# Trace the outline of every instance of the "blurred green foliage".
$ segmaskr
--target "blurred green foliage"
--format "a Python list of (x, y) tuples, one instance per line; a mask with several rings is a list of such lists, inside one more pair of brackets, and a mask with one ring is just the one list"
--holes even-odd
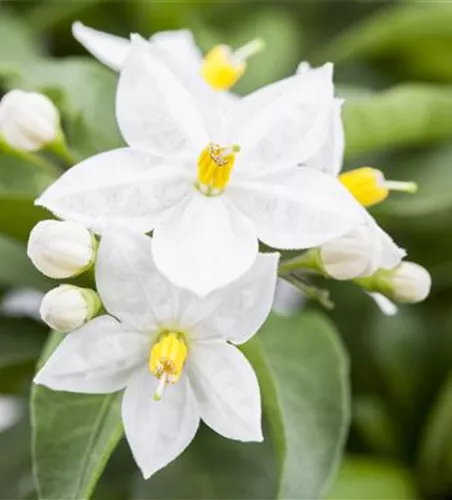
[[(292, 73), (302, 59), (317, 65), (329, 60), (335, 62), (339, 93), (347, 98), (344, 111), (347, 145), (346, 168), (369, 164), (382, 169), (388, 178), (416, 180), (421, 188), (416, 196), (395, 195), (372, 212), (400, 245), (408, 249), (410, 259), (424, 264), (433, 274), (432, 296), (421, 306), (404, 306), (397, 317), (384, 318), (371, 301), (351, 284), (331, 284), (336, 309), (329, 314), (344, 339), (351, 362), (353, 419), (347, 447), (348, 454), (328, 498), (394, 499), (423, 498), (437, 500), (452, 498), (452, 238), (452, 6), (446, 2), (293, 2), (143, 1), (4, 1), (0, 3), (0, 91), (16, 87), (44, 91), (60, 106), (69, 140), (79, 158), (122, 144), (114, 120), (114, 94), (116, 75), (90, 58), (71, 36), (70, 25), (76, 19), (99, 29), (125, 36), (134, 31), (146, 36), (163, 29), (192, 28), (203, 51), (222, 41), (235, 47), (258, 35), (267, 41), (267, 50), (254, 58), (236, 91), (245, 93)], [(95, 491), (94, 498), (116, 500), (155, 498), (271, 498), (280, 487), (282, 497), (298, 498), (293, 481), (283, 485), (287, 474), (304, 483), (304, 498), (310, 498), (309, 481), (316, 482), (308, 464), (335, 455), (333, 450), (302, 449), (310, 439), (299, 441), (306, 418), (316, 419), (316, 400), (301, 393), (309, 403), (290, 412), (290, 434), (287, 449), (279, 449), (278, 424), (287, 426), (287, 415), (272, 416), (271, 401), (264, 401), (268, 431), (272, 439), (256, 452), (253, 446), (231, 444), (203, 428), (187, 453), (148, 484), (139, 479), (125, 444), (120, 443)], [(25, 244), (29, 230), (37, 221), (50, 215), (33, 205), (33, 200), (51, 180), (49, 175), (24, 161), (2, 153), (0, 160), (0, 294), (22, 285), (46, 291), (52, 285), (32, 268), (25, 255)], [(48, 331), (32, 319), (6, 317), (0, 313), (0, 392), (28, 399), (32, 374)], [(35, 498), (29, 454), (29, 423), (24, 419), (0, 434), (0, 498)], [(310, 324), (298, 325), (297, 320), (271, 320), (267, 328), (299, 334), (297, 350), (300, 376), (328, 378), (328, 384), (311, 387), (319, 400), (336, 395), (334, 362), (312, 366), (312, 372), (302, 371), (316, 358), (311, 352), (327, 333)], [(268, 360), (281, 386), (272, 388), (286, 406), (296, 400), (293, 371), (266, 332), (271, 356)], [(73, 462), (71, 477), (56, 476), (48, 481), (64, 482), (69, 499), (86, 495), (95, 486), (91, 474), (102, 469)], [(53, 435), (52, 406), (59, 401), (47, 401), (42, 393), (34, 411), (49, 411), (49, 426), (34, 438), (44, 441), (50, 459), (63, 464), (71, 441), (59, 442)], [(295, 452), (299, 466), (282, 473), (283, 483), (271, 474), (285, 467), (285, 456)], [(89, 404), (74, 411), (61, 393), (60, 402), (74, 420), (90, 414)], [(99, 436), (77, 436), (90, 442), (93, 463), (100, 460), (96, 446), (109, 446)], [(256, 358), (258, 346), (247, 346), (249, 359)], [(100, 425), (109, 426), (107, 413)], [(205, 459), (206, 446), (212, 458)], [(261, 336), (265, 347), (266, 331)]]

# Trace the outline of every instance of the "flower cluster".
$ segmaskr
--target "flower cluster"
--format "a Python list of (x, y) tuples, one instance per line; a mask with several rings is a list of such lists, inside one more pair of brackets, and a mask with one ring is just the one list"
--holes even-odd
[[(366, 208), (384, 200), (391, 190), (414, 192), (414, 184), (386, 180), (380, 171), (367, 167), (340, 174), (345, 146), (341, 117), (342, 100), (335, 98), (331, 63), (315, 69), (302, 62), (296, 74), (241, 98), (228, 91), (246, 71), (248, 58), (264, 47), (258, 39), (235, 51), (224, 45), (215, 47), (203, 58), (188, 31), (159, 33), (148, 41), (135, 34), (128, 41), (75, 23), (74, 36), (102, 62), (119, 72), (115, 115), (127, 146), (88, 158), (64, 173), (35, 201), (62, 220), (42, 221), (31, 231), (27, 254), (39, 270), (53, 279), (68, 279), (94, 270), (96, 290), (65, 283), (50, 291), (42, 300), (41, 315), (51, 328), (69, 333), (37, 374), (35, 382), (56, 390), (101, 394), (123, 390), (122, 414), (125, 432), (135, 458), (146, 478), (180, 455), (193, 438), (201, 419), (222, 436), (243, 441), (262, 441), (260, 392), (254, 370), (237, 347), (256, 333), (270, 312), (277, 277), (312, 271), (337, 280), (353, 280), (387, 309), (389, 300), (415, 303), (429, 295), (430, 277), (424, 268), (402, 260), (406, 254), (378, 225)], [(16, 92), (0, 102), (0, 134), (10, 147), (34, 151), (56, 139), (60, 123), (42, 95), (40, 100)], [(279, 264), (280, 253), (273, 251), (300, 250), (299, 256)], [(260, 254), (260, 243), (270, 250)]]

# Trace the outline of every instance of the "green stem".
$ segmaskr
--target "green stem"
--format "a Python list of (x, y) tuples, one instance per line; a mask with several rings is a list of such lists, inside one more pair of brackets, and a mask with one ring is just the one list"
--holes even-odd
[(47, 150), (53, 153), (64, 161), (70, 166), (72, 166), (80, 161), (79, 159), (74, 151), (72, 151), (68, 145), (64, 134), (60, 131), (56, 139), (51, 143), (47, 145)]
[(324, 307), (329, 310), (333, 309), (335, 307), (334, 303), (330, 300), (330, 294), (328, 290), (319, 288), (315, 286), (309, 284), (305, 282), (294, 274), (285, 274), (282, 278), (287, 281), (293, 285), (302, 292), (309, 298), (318, 302)]
[(283, 276), (288, 273), (295, 271), (313, 271), (320, 274), (325, 275), (320, 262), (318, 251), (316, 249), (312, 249), (301, 254), (291, 259), (286, 260), (279, 265), (279, 274)]
[(10, 146), (4, 141), (0, 141), (0, 149), (9, 155), (13, 156), (20, 159), (27, 161), (40, 168), (44, 172), (50, 176), (54, 179), (58, 178), (61, 174), (61, 172), (57, 165), (50, 161), (32, 152), (27, 151), (14, 148)]

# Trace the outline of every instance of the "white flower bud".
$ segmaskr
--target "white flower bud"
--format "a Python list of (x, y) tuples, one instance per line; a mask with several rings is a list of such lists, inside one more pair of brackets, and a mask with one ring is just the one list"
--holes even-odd
[(95, 291), (70, 285), (60, 285), (47, 293), (43, 298), (40, 309), (40, 314), (43, 321), (55, 330), (63, 332), (68, 332), (78, 328), (88, 321), (97, 314), (100, 309), (101, 305), (100, 299)]
[(380, 280), (384, 285), (388, 287), (389, 293), (394, 300), (403, 303), (414, 303), (422, 301), (428, 297), (431, 287), (431, 277), (428, 271), (423, 267), (416, 263), (404, 261), (393, 270), (384, 272)]
[(47, 276), (57, 279), (73, 277), (83, 272), (91, 266), (94, 261), (96, 252), (96, 241), (92, 233), (81, 224), (68, 221), (45, 220), (38, 223), (32, 230), (29, 237), (27, 253), (29, 257), (38, 270)]
[(56, 139), (60, 131), (59, 118), (59, 112), (53, 103), (49, 98), (42, 94), (34, 92), (27, 92), (20, 90), (12, 90), (3, 97), (0, 102), (0, 137), (12, 148), (28, 151), (35, 151), (52, 142)]
[(379, 268), (380, 254), (380, 245), (377, 233), (373, 229), (367, 225), (361, 225), (343, 236), (325, 244), (320, 247), (319, 254), (322, 266), (325, 272), (331, 277), (338, 280), (348, 280), (360, 277), (366, 277), (371, 275)]

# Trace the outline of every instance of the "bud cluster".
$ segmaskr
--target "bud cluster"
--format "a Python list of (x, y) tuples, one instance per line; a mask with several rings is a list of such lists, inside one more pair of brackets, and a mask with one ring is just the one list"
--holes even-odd
[[(46, 220), (38, 223), (33, 229), (30, 234), (27, 251), (29, 257), (37, 269), (50, 278), (59, 279), (73, 278), (89, 270), (95, 261), (97, 244), (95, 236), (85, 227), (81, 224), (69, 221)], [(40, 310), (41, 317), (50, 327), (56, 330), (66, 332), (73, 330), (81, 326), (97, 314), (101, 308), (101, 303), (97, 293), (93, 290), (67, 284), (63, 284), (49, 291), (43, 298)]]

